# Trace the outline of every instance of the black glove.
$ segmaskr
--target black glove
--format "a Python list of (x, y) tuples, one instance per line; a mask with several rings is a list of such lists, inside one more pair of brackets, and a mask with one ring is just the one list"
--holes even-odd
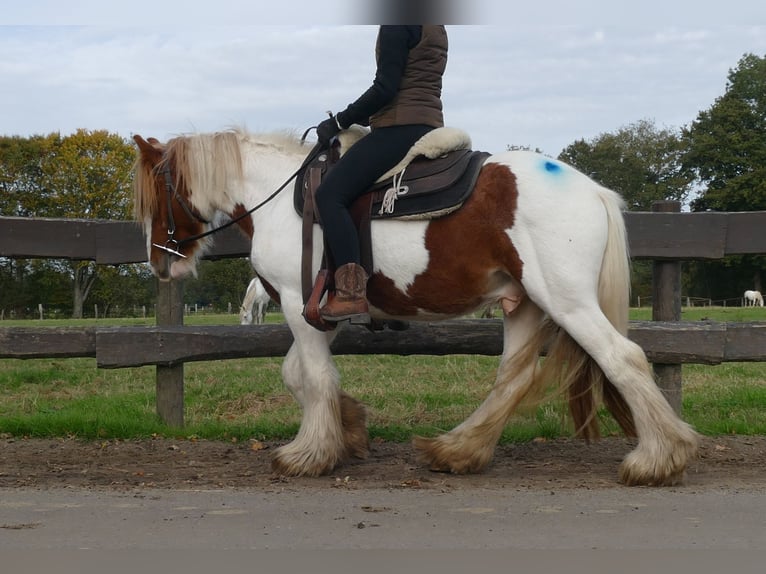
[(322, 147), (329, 147), (330, 141), (340, 130), (338, 125), (334, 116), (324, 120), (318, 125), (316, 129), (318, 140)]

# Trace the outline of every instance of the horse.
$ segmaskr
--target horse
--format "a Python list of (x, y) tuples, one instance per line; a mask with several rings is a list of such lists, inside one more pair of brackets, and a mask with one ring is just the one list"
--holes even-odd
[[(457, 318), (498, 302), (503, 309), (503, 348), (493, 388), (473, 413), (450, 431), (434, 437), (415, 436), (412, 441), (419, 463), (432, 470), (459, 474), (482, 472), (490, 463), (506, 422), (522, 400), (554, 382), (567, 399), (577, 435), (591, 441), (599, 436), (598, 406), (603, 403), (626, 434), (639, 440), (618, 466), (618, 480), (628, 485), (673, 485), (683, 481), (687, 464), (697, 455), (699, 435), (676, 414), (658, 388), (644, 351), (627, 337), (630, 278), (630, 263), (621, 197), (570, 166), (539, 153), (518, 150), (491, 155), (484, 160), (471, 194), (459, 209), (432, 219), (393, 218), (373, 220), (371, 230), (374, 269), (366, 286), (371, 316), (377, 320), (434, 321)], [(300, 167), (308, 151), (292, 133), (256, 134), (236, 129), (180, 135), (164, 143), (136, 135), (137, 154), (134, 170), (134, 212), (146, 232), (148, 262), (160, 282), (195, 274), (198, 260), (213, 239), (211, 222), (216, 215), (227, 214), (251, 239), (251, 263), (273, 298), (280, 303), (294, 340), (282, 363), (282, 380), (302, 408), (301, 423), (294, 439), (273, 451), (272, 471), (284, 476), (320, 476), (370, 453), (365, 407), (343, 389), (329, 346), (339, 330), (321, 331), (306, 322), (301, 278), (302, 226), (291, 193), (278, 192)], [(323, 252), (321, 226), (313, 225), (313, 274), (318, 273)]]
[(240, 308), (240, 323), (241, 325), (262, 324), (264, 323), (265, 315), (265, 310), (270, 300), (270, 296), (259, 279), (255, 276), (250, 282), (247, 288), (246, 293)]
[(764, 302), (763, 297), (760, 291), (754, 290), (746, 290), (744, 293), (744, 306), (757, 306), (764, 307)]

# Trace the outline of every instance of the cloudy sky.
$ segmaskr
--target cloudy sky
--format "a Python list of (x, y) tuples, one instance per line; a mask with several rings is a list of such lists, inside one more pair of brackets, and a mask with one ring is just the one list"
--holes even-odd
[[(339, 111), (368, 87), (374, 75), (375, 3), (347, 0), (302, 1), (218, 0), (214, 2), (130, 0), (119, 5), (98, 0), (31, 0), (5, 3), (0, 14), (0, 135), (67, 134), (79, 129), (105, 129), (127, 137), (135, 133), (164, 140), (180, 133), (217, 130), (240, 124), (253, 131), (292, 130), (299, 132), (323, 119), (325, 110)], [(766, 2), (759, 0), (641, 2), (634, 8), (615, 2), (533, 2), (471, 0), (472, 11), (443, 11), (451, 44), (443, 95), (446, 124), (469, 131), (476, 149), (499, 152), (509, 145), (527, 145), (554, 156), (578, 138), (590, 139), (643, 119), (653, 120), (658, 127), (675, 128), (689, 123), (724, 93), (727, 73), (746, 52), (766, 56)]]

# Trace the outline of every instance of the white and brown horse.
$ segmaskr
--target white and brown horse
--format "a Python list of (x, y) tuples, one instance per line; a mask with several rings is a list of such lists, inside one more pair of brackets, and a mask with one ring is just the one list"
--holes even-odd
[[(620, 465), (620, 479), (627, 484), (665, 485), (679, 482), (697, 449), (698, 435), (676, 415), (659, 390), (643, 350), (626, 337), (630, 271), (621, 197), (559, 161), (528, 151), (510, 151), (487, 158), (472, 194), (460, 210), (432, 220), (375, 220), (372, 225), (374, 271), (367, 286), (371, 314), (374, 318), (431, 321), (459, 317), (498, 301), (503, 308), (504, 346), (494, 387), (477, 410), (453, 430), (435, 438), (415, 438), (414, 445), (422, 462), (434, 470), (462, 473), (481, 472), (491, 461), (497, 441), (510, 415), (527, 393), (554, 380), (566, 387), (577, 433), (587, 438), (598, 437), (596, 409), (602, 400), (627, 434), (638, 436), (638, 443)], [(176, 137), (165, 144), (135, 136), (139, 148), (135, 174), (135, 211), (146, 230), (149, 262), (161, 281), (194, 273), (197, 259), (212, 238), (185, 240), (209, 229), (216, 214), (238, 215), (263, 202), (300, 166), (308, 151), (293, 137), (275, 134), (259, 136), (238, 130)], [(283, 381), (302, 407), (302, 423), (294, 440), (276, 450), (273, 460), (274, 471), (288, 475), (324, 475), (350, 457), (364, 458), (369, 453), (364, 406), (340, 389), (339, 376), (329, 348), (336, 331), (322, 332), (307, 324), (302, 315), (301, 258), (301, 220), (294, 208), (292, 194), (283, 191), (239, 223), (252, 238), (251, 258), (256, 272), (279, 301), (295, 340), (282, 366)], [(320, 265), (321, 228), (314, 225), (314, 272)], [(161, 248), (169, 240), (186, 258), (176, 256)], [(548, 354), (541, 367), (539, 357), (544, 347)]]

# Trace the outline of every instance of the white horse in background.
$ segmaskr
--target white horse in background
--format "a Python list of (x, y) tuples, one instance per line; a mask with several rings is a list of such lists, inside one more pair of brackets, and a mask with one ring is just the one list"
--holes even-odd
[(240, 309), (240, 325), (252, 325), (255, 319), (255, 324), (264, 324), (265, 310), (270, 299), (269, 295), (258, 277), (254, 277), (251, 281), (248, 286), (243, 302)]
[(764, 307), (764, 302), (763, 297), (760, 291), (754, 290), (746, 290), (744, 293), (744, 306), (757, 306)]

